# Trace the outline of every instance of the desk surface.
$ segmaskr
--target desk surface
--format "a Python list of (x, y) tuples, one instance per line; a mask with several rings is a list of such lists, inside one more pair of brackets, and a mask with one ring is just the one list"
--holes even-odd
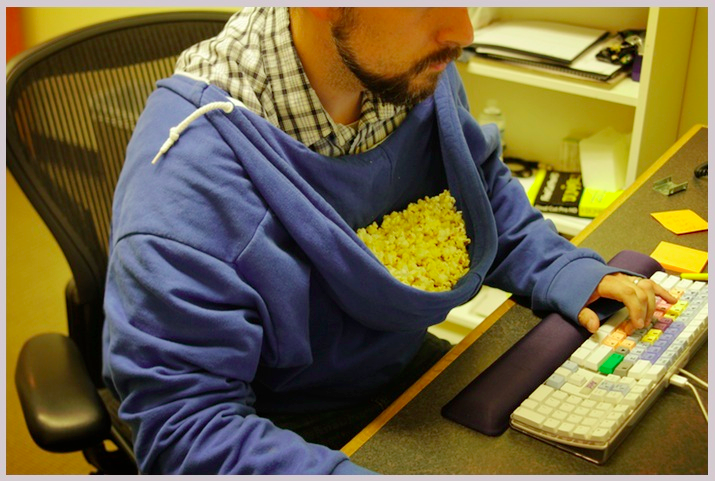
[[(527, 309), (508, 301), (469, 335), (391, 406), (343, 449), (358, 464), (385, 474), (707, 474), (707, 426), (691, 391), (673, 387), (668, 388), (604, 466), (598, 466), (511, 429), (496, 437), (486, 436), (443, 418), (439, 410), (469, 383), (538, 323), (539, 319)], [(707, 232), (678, 236), (665, 229), (650, 216), (651, 212), (690, 208), (707, 220), (707, 177), (699, 180), (692, 175), (694, 167), (707, 160), (707, 127), (698, 126), (692, 129), (634, 183), (608, 210), (572, 241), (576, 244), (593, 249), (608, 260), (624, 248), (649, 254), (663, 240), (707, 251)], [(653, 182), (669, 176), (676, 182), (688, 181), (688, 190), (666, 197), (652, 189)], [(707, 379), (707, 342), (687, 365), (688, 371)], [(700, 391), (703, 401), (707, 407), (707, 394)]]

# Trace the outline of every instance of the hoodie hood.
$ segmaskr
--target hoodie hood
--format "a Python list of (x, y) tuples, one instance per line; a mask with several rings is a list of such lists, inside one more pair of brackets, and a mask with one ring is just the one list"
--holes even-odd
[[(331, 158), (315, 153), (253, 113), (231, 102), (224, 92), (214, 86), (205, 86), (198, 97), (194, 83), (180, 77), (161, 84), (196, 104), (196, 109), (190, 116), (193, 121), (204, 115), (238, 155), (247, 175), (267, 206), (325, 281), (331, 295), (348, 315), (371, 329), (384, 330), (412, 330), (429, 326), (442, 321), (450, 310), (472, 298), (479, 288), (495, 256), (496, 232), (485, 188), (474, 188), (482, 182), (474, 162), (463, 162), (475, 151), (488, 155), (495, 151), (495, 143), (489, 144), (482, 134), (475, 141), (483, 143), (468, 149), (462, 130), (460, 110), (456, 108), (447, 75), (438, 84), (435, 95), (415, 107), (400, 128), (378, 147), (362, 154)], [(470, 270), (449, 292), (426, 292), (407, 285), (394, 278), (357, 236), (354, 231), (422, 197), (439, 193), (445, 188), (449, 189), (464, 217), (469, 238)], [(188, 118), (169, 137), (170, 142), (192, 127)], [(206, 114), (213, 109), (219, 109), (224, 113)], [(166, 158), (159, 162), (176, 162), (176, 159)], [(363, 209), (355, 207), (368, 200)]]

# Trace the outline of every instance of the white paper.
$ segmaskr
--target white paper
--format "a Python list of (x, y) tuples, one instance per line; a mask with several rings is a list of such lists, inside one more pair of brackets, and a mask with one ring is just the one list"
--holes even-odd
[(490, 47), (502, 50), (511, 50), (533, 55), (549, 57), (561, 60), (568, 63), (573, 61), (607, 33), (605, 30), (553, 22), (537, 21), (510, 21), (494, 23), (475, 31), (473, 44), (477, 47), (477, 51), (482, 47)]

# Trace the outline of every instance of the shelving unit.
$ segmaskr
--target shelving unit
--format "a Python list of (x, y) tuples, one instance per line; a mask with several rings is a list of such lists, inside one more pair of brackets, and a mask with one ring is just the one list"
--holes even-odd
[(695, 8), (671, 7), (629, 8), (563, 8), (502, 7), (489, 9), (492, 19), (517, 19), (548, 20), (606, 29), (614, 33), (627, 28), (647, 30), (640, 83), (627, 78), (612, 85), (560, 76), (483, 59), (474, 59), (460, 67), (472, 110), (476, 115), (489, 98), (497, 99), (507, 118), (506, 139), (508, 155), (550, 163), (557, 160), (562, 138), (568, 137), (585, 138), (610, 125), (620, 132), (632, 132), (626, 182), (628, 186), (677, 139), (679, 121), (695, 18)]
[(596, 99), (635, 107), (638, 101), (639, 83), (627, 78), (613, 85), (603, 84), (575, 79), (569, 79), (548, 74), (534, 73), (530, 70), (483, 59), (475, 58), (469, 64), (467, 68), (469, 73), (507, 81), (514, 82), (578, 96)]

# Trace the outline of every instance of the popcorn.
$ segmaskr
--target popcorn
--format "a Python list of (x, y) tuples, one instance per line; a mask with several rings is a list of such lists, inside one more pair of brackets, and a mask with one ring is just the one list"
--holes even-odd
[(426, 197), (408, 205), (405, 210), (388, 214), (383, 218), (382, 225), (378, 227), (376, 222), (366, 227), (357, 230), (357, 235), (386, 267), (390, 273), (403, 283), (425, 291), (449, 291), (469, 269), (469, 258), (466, 246), (470, 243), (461, 214), (455, 207), (455, 198), (446, 190), (435, 197)]

